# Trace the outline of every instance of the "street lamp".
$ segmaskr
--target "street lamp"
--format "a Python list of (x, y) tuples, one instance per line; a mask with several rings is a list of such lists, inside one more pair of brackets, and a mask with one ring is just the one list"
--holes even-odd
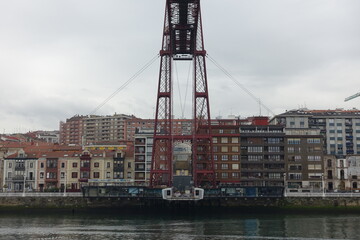
[(325, 197), (325, 187), (324, 180), (324, 176), (323, 172), (321, 176), (322, 180), (322, 197)]
[(284, 178), (284, 197), (287, 197), (287, 193), (286, 184), (286, 174), (285, 172), (283, 176)]
[(25, 197), (25, 184), (26, 176), (26, 172), (24, 172), (23, 179), (23, 191), (22, 196)]
[(64, 174), (65, 181), (64, 186), (64, 191), (63, 196), (66, 197), (66, 188), (67, 182), (66, 175), (66, 171)]

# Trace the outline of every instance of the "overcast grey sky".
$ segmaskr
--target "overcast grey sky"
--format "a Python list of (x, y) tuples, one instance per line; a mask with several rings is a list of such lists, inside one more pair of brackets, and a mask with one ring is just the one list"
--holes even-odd
[[(46, 130), (58, 129), (59, 122), (76, 114), (87, 115), (159, 52), (161, 45), (165, 0), (0, 0), (0, 133), (41, 129)], [(219, 63), (276, 114), (292, 109), (305, 106), (310, 109), (360, 108), (360, 98), (344, 103), (344, 98), (360, 91), (360, 0), (202, 0), (202, 10), (205, 47), (209, 55)], [(150, 118), (154, 116), (159, 65), (159, 59), (139, 77), (99, 110), (96, 114), (109, 115), (116, 113), (133, 114), (142, 118)], [(212, 117), (232, 114), (245, 117), (259, 114), (259, 105), (208, 60), (207, 65)], [(180, 86), (182, 100), (187, 102), (184, 113), (189, 112), (191, 101), (191, 84), (187, 85), (188, 63), (176, 63), (177, 72), (174, 76), (174, 87)], [(177, 118), (182, 116), (181, 104), (178, 100), (173, 107)], [(179, 90), (173, 92), (180, 100)], [(263, 115), (268, 113), (262, 108)]]

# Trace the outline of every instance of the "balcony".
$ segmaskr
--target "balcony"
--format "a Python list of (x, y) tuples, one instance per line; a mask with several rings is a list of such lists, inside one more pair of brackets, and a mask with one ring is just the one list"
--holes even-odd
[(45, 181), (47, 183), (54, 183), (58, 182), (58, 179), (56, 178), (46, 178)]
[(90, 172), (90, 166), (82, 166), (81, 168), (80, 166), (80, 171), (83, 172)]
[(113, 160), (116, 161), (123, 161), (126, 159), (123, 157), (114, 157)]
[(123, 172), (124, 170), (124, 166), (119, 166), (115, 167), (114, 165), (113, 171), (116, 172)]
[(15, 171), (25, 171), (25, 166), (15, 166)]

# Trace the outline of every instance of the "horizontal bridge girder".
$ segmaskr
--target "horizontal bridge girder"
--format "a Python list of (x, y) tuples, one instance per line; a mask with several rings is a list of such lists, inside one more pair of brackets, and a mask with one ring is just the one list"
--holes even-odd
[[(170, 37), (172, 40), (172, 44), (171, 48), (173, 55), (183, 55), (181, 54), (193, 55), (195, 50), (196, 38), (198, 15), (199, 7), (198, 0), (171, 0), (170, 3), (170, 27)], [(185, 59), (192, 59), (192, 57), (189, 57)], [(177, 60), (185, 60), (180, 58)]]

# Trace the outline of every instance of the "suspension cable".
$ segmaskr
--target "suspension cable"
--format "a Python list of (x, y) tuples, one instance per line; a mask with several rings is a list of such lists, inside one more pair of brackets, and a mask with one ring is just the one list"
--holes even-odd
[(206, 57), (217, 67), (229, 78), (238, 86), (259, 104), (259, 106), (261, 106), (263, 107), (270, 113), (274, 116), (275, 116), (274, 112), (271, 111), (270, 108), (269, 108), (260, 101), (260, 98), (258, 98), (243, 85), (236, 79), (223, 67), (218, 63), (208, 54), (206, 54)]
[(122, 85), (115, 91), (110, 95), (89, 114), (89, 115), (93, 115), (109, 101), (115, 96), (128, 85), (134, 80), (150, 66), (158, 59), (160, 55), (158, 54), (154, 57), (148, 62), (138, 71)]
[(189, 62), (188, 74), (187, 79), (185, 94), (183, 105), (182, 119), (183, 117), (184, 119), (185, 111), (185, 106), (187, 97), (189, 84), (191, 69), (192, 62)]
[(175, 63), (174, 66), (175, 66), (176, 78), (178, 89), (179, 98), (180, 102), (180, 106), (182, 114), (182, 118), (183, 118), (183, 114), (184, 110), (182, 103), (182, 96), (180, 86), (180, 82), (178, 72), (177, 65), (176, 61), (173, 62)]

